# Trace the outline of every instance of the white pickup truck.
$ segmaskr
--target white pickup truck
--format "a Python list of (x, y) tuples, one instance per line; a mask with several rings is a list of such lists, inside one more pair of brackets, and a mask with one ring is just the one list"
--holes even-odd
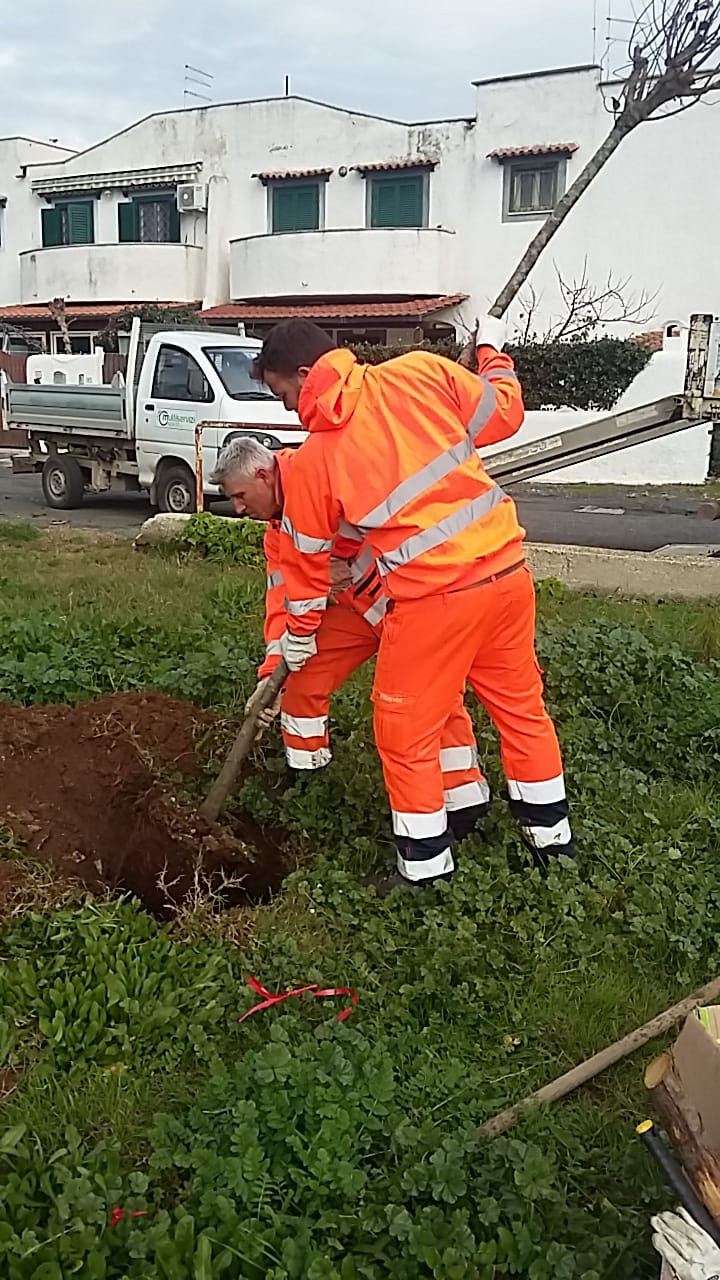
[[(251, 377), (251, 364), (262, 344), (256, 340), (211, 329), (150, 330), (135, 319), (131, 330), (126, 380), (116, 376), (113, 385), (53, 385), (9, 384), (6, 390), (6, 425), (28, 432), (30, 453), (13, 459), (14, 472), (41, 472), (44, 496), (49, 507), (66, 510), (80, 505), (85, 492), (104, 492), (111, 489), (149, 490), (151, 504), (165, 512), (190, 512), (196, 507), (195, 427), (198, 422), (209, 422), (202, 435), (202, 476), (210, 475), (222, 447), (236, 435), (253, 436), (273, 449), (300, 444), (306, 436), (298, 420), (266, 388)], [(204, 481), (204, 493), (217, 497), (217, 490)]]

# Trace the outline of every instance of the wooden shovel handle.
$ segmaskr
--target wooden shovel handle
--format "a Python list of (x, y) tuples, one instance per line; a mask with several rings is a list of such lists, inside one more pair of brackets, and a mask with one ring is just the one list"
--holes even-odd
[(233, 745), (217, 778), (199, 809), (200, 815), (209, 822), (216, 821), (235, 783), (239, 770), (250, 752), (255, 741), (258, 718), (261, 712), (272, 704), (281, 690), (289, 673), (286, 663), (283, 658), (269, 678), (258, 700), (244, 720)]

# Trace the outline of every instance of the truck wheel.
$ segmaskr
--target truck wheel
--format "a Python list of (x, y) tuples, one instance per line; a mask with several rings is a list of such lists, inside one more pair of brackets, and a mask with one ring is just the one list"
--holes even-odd
[(54, 509), (68, 510), (76, 508), (82, 504), (85, 486), (84, 475), (76, 459), (67, 454), (58, 454), (50, 457), (45, 461), (42, 472), (42, 487), (45, 500), (48, 506)]
[(159, 510), (164, 513), (182, 514), (193, 513), (196, 509), (196, 487), (195, 478), (189, 468), (180, 463), (163, 468), (157, 483), (157, 502)]

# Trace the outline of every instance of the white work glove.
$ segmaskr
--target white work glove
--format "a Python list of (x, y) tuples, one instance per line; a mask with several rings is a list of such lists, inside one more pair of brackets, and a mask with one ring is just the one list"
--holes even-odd
[(487, 315), (479, 317), (475, 343), (476, 347), (489, 346), (500, 352), (506, 343), (508, 334), (508, 325), (504, 319)]
[[(269, 727), (279, 714), (280, 710), (282, 693), (279, 691), (274, 701), (259, 712), (257, 717), (258, 735), (265, 729)], [(269, 676), (260, 679), (254, 691), (245, 705), (245, 715), (250, 715), (260, 701), (269, 677)]]
[(720, 1280), (720, 1249), (709, 1236), (683, 1208), (677, 1213), (665, 1212), (652, 1218), (650, 1223), (654, 1229), (652, 1240), (654, 1247), (671, 1267), (678, 1280)]
[(296, 636), (286, 630), (280, 641), (280, 647), (281, 653), (290, 671), (299, 671), (311, 657), (317, 653), (317, 645), (315, 635)]
[(340, 595), (350, 588), (352, 584), (352, 577), (348, 561), (338, 557), (331, 557), (330, 562), (330, 574), (331, 588), (329, 596), (330, 601), (335, 603)]

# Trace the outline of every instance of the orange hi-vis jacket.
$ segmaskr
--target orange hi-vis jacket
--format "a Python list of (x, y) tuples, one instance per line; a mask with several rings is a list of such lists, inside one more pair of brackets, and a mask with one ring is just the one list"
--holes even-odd
[[(372, 556), (367, 557), (367, 546), (354, 536), (345, 536), (339, 533), (334, 540), (332, 554), (348, 562), (354, 586), (337, 597), (340, 603), (347, 604), (357, 612), (377, 631), (381, 628), (388, 602)], [(267, 574), (264, 637), (266, 649), (265, 657), (258, 671), (259, 679), (270, 675), (280, 660), (280, 640), (288, 625), (288, 614), (284, 581), (280, 566), (281, 518), (269, 521), (264, 537), (263, 545), (267, 564)], [(289, 480), (290, 466), (297, 453), (296, 449), (283, 449), (275, 454), (279, 476), (279, 497), (281, 502)]]
[(311, 634), (318, 628), (329, 589), (329, 559), (337, 535), (368, 541), (355, 564), (371, 573), (373, 560), (389, 598), (399, 600), (431, 596), (470, 585), (521, 561), (523, 532), (513, 502), (487, 474), (476, 449), (513, 435), (523, 420), (522, 394), (510, 357), (486, 346), (478, 349), (478, 375), (447, 359), (425, 352), (412, 352), (377, 366), (361, 365), (350, 351), (338, 348), (321, 357), (310, 371), (299, 397), (299, 417), (311, 434), (295, 454), (280, 529), (280, 562), (287, 602), (289, 629), (295, 634)]

